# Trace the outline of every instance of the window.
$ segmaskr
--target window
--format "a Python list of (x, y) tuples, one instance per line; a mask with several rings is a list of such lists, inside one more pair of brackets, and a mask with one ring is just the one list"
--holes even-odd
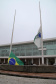
[(27, 51), (26, 56), (32, 56), (32, 52), (28, 52)]

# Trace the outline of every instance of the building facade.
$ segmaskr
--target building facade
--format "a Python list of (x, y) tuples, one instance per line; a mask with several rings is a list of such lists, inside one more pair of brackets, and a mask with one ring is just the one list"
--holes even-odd
[[(29, 42), (16, 43), (12, 45), (12, 51), (17, 57), (23, 61), (25, 65), (29, 65), (33, 64), (40, 65), (42, 64), (42, 54), (41, 56), (42, 52), (42, 49), (40, 48), (38, 49), (34, 43), (33, 41), (27, 41)], [(56, 38), (53, 38), (49, 39), (43, 39), (43, 48), (44, 56), (43, 54), (44, 60), (44, 64), (49, 65), (54, 65), (52, 64), (56, 63)], [(8, 59), (10, 50), (10, 44), (6, 44), (8, 45), (0, 45), (0, 65), (2, 63), (7, 64), (8, 63)]]

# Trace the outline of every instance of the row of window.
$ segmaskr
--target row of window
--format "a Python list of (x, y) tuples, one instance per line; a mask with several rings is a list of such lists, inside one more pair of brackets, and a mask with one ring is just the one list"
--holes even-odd
[[(19, 45), (13, 45), (12, 48), (17, 48), (15, 49), (20, 48), (18, 49), (23, 48), (21, 49), (27, 48), (25, 49), (30, 48), (34, 48), (35, 47), (36, 48), (35, 44), (33, 43), (29, 44), (25, 44)], [(48, 42), (43, 42), (43, 45), (51, 45), (49, 44), (53, 45), (51, 44), (56, 44), (56, 41), (46, 41)], [(2, 47), (1, 45), (0, 49), (5, 49), (10, 48), (10, 46), (6, 46)]]
[[(21, 52), (15, 51), (17, 52), (13, 51), (13, 53), (17, 56), (32, 56), (37, 55), (41, 55), (41, 50), (37, 51), (38, 50), (34, 51), (36, 50), (32, 51), (29, 51), (25, 52), (27, 51), (22, 52), (21, 50)], [(44, 50), (44, 55), (56, 55), (56, 49), (52, 50), (53, 49), (49, 50)], [(9, 56), (9, 52), (0, 52), (0, 56)]]
[[(24, 45), (26, 44), (22, 45), (18, 45), (14, 46), (16, 45), (12, 46), (12, 53), (13, 51), (15, 55), (22, 56), (27, 56), (31, 55), (29, 56), (34, 55), (41, 55), (41, 50), (38, 50), (38, 49), (34, 43), (30, 44), (28, 44)], [(44, 42), (44, 47), (46, 47), (46, 50), (44, 50), (44, 55), (45, 55), (48, 54), (46, 55), (52, 54), (56, 54), (56, 49), (55, 45), (52, 44), (56, 44), (56, 41), (51, 41), (53, 42)], [(9, 55), (10, 47), (9, 46), (7, 47), (0, 47), (0, 56), (8, 56)], [(51, 45), (50, 46), (50, 44), (51, 44)], [(49, 50), (48, 51), (48, 49), (49, 49)], [(53, 50), (52, 51), (52, 49), (53, 49)]]
[[(17, 56), (32, 56), (37, 55), (41, 55), (41, 50), (39, 51), (29, 51), (25, 52), (27, 51), (23, 52), (14, 52), (13, 50), (13, 53)], [(0, 52), (0, 56), (9, 56), (9, 52)], [(46, 55), (46, 50), (44, 50), (44, 55)]]
[[(35, 51), (29, 52), (31, 51), (25, 52), (27, 51), (23, 52), (14, 52), (13, 50), (13, 53), (17, 56), (32, 56), (37, 55), (41, 55), (41, 50), (39, 51)], [(53, 49), (49, 50), (44, 50), (44, 55), (56, 55), (56, 50), (51, 50)], [(0, 52), (0, 56), (9, 56), (9, 52)]]
[(45, 42), (42, 44), (47, 45), (52, 45), (56, 44), (56, 41), (48, 41), (50, 42)]

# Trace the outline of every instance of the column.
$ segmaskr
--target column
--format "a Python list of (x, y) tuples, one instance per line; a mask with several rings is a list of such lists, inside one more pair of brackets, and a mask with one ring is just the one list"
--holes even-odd
[(26, 63), (26, 58), (25, 61)]
[(39, 66), (40, 64), (40, 57), (39, 59)]
[(1, 60), (0, 58), (0, 62), (1, 64)]
[(33, 64), (33, 59), (32, 57), (31, 63)]
[(55, 59), (55, 65), (56, 63), (56, 57)]
[(4, 62), (5, 64), (5, 60), (4, 58)]
[(25, 60), (25, 66), (26, 64), (26, 58)]
[(48, 66), (48, 58), (46, 58), (46, 63)]

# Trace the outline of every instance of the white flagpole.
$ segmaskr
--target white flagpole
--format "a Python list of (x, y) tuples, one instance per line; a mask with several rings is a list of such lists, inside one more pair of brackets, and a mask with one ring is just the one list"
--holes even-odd
[[(14, 26), (15, 22), (16, 10), (15, 11), (14, 19), (13, 26), (12, 33), (11, 40), (10, 51), (11, 54), (12, 46), (12, 42), (13, 38)], [(9, 53), (9, 55), (10, 55), (10, 54)]]
[(43, 53), (43, 38), (42, 29), (42, 25), (41, 16), (41, 12), (40, 3), (39, 1), (39, 6), (40, 18), (40, 22), (41, 34), (41, 41), (42, 53), (42, 64), (44, 64), (44, 60)]

